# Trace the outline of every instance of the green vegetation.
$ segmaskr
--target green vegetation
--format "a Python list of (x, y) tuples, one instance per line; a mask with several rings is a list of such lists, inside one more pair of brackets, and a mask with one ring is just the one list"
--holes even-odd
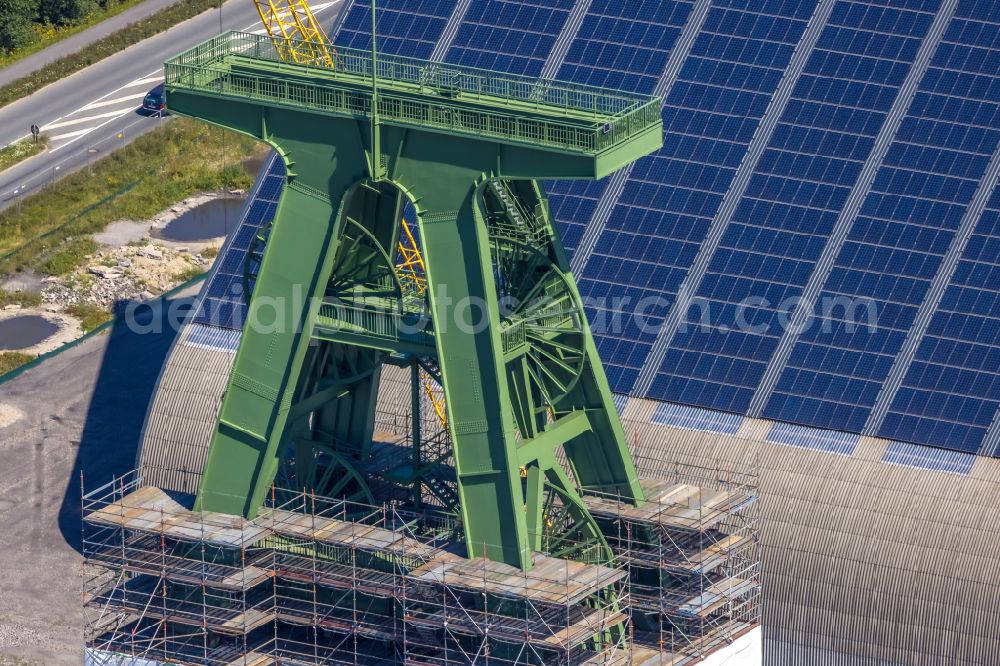
[(239, 166), (247, 157), (262, 153), (263, 147), (252, 139), (187, 119), (178, 118), (140, 137), (133, 142), (96, 162), (90, 167), (64, 177), (43, 191), (0, 213), (0, 275), (28, 267), (53, 275), (65, 274), (82, 263), (85, 257), (97, 250), (87, 235), (101, 230), (111, 222), (123, 219), (148, 219), (173, 204), (198, 192), (230, 188), (248, 188), (254, 177)]
[(218, 247), (211, 246), (206, 248), (205, 248), (198, 253), (205, 259), (213, 259), (218, 255), (219, 251)]
[(48, 140), (47, 136), (41, 135), (38, 142), (28, 139), (10, 144), (0, 149), (0, 172), (23, 160), (42, 152), (46, 147)]
[(0, 308), (10, 305), (20, 305), (23, 307), (36, 307), (40, 305), (42, 301), (42, 297), (40, 293), (31, 291), (7, 291), (0, 289)]
[(6, 0), (0, 4), (0, 67), (6, 66), (61, 40), (80, 32), (137, 4), (143, 0), (104, 0), (97, 2), (90, 0)]
[(0, 50), (9, 51), (23, 47), (31, 43), (34, 31), (32, 23), (32, 8), (37, 7), (37, 3), (32, 0), (7, 0), (0, 4)]
[[(83, 48), (76, 53), (61, 58), (26, 76), (0, 88), (0, 107), (30, 94), (49, 84), (167, 29), (180, 22), (219, 5), (217, 0), (180, 0), (179, 2)], [(21, 4), (26, 3), (31, 4), (30, 0), (3, 0), (0, 4), (0, 25), (9, 17), (3, 8), (6, 3)], [(81, 2), (85, 0), (53, 0), (57, 2)], [(4, 41), (0, 30), (0, 48), (3, 48)]]
[(83, 332), (89, 332), (108, 321), (112, 318), (112, 314), (109, 310), (91, 303), (83, 302), (67, 306), (66, 312), (80, 321)]
[(193, 279), (203, 274), (205, 270), (198, 266), (191, 266), (178, 275), (176, 279), (178, 283), (183, 283)]
[(90, 237), (70, 238), (60, 243), (37, 268), (40, 272), (54, 276), (59, 276), (68, 274), (84, 263), (89, 256), (95, 254), (99, 248), (98, 244)]
[[(19, 352), (0, 352), (0, 376), (5, 374), (33, 360), (36, 357)], [(0, 656), (0, 663), (5, 666), (9, 663), (12, 666), (21, 666), (21, 664), (28, 664), (32, 663), (15, 658)]]

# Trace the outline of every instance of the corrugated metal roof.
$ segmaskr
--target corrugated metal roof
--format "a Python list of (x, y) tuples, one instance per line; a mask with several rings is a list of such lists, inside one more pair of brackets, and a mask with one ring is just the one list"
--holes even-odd
[(767, 442), (773, 422), (748, 418), (736, 436), (720, 435), (649, 423), (657, 402), (631, 399), (624, 421), (626, 432), (637, 439), (636, 461), (641, 475), (652, 475), (676, 461), (726, 470), (759, 469), (761, 534), (763, 557), (763, 619), (766, 665), (838, 665), (984, 666), (1000, 664), (1000, 461), (976, 457), (967, 476), (882, 462), (891, 442), (863, 436), (850, 456)]

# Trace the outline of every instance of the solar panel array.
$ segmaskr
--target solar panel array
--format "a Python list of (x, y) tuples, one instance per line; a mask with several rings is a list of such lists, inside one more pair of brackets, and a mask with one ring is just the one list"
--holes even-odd
[[(448, 25), (448, 20), (459, 0), (412, 0), (404, 4), (379, 2), (377, 18), (378, 49), (382, 52), (425, 59), (430, 57), (437, 43)], [(370, 4), (354, 3), (345, 9), (337, 35), (337, 44), (348, 48), (367, 49), (371, 47), (371, 21)]]
[[(611, 87), (663, 96), (664, 149), (599, 182), (552, 181), (547, 188), (614, 391), (704, 409), (1000, 456), (1000, 204), (1000, 12), (991, 0), (379, 0), (379, 48), (385, 52)], [(270, 164), (208, 290), (197, 321), (237, 330), (242, 325), (244, 267), (250, 240), (273, 217), (284, 176), (280, 159)], [(338, 45), (369, 48), (369, 2), (352, 0), (334, 36)], [(682, 409), (683, 419), (711, 419)]]
[(273, 221), (285, 182), (285, 163), (276, 153), (272, 153), (258, 175), (253, 188), (248, 194), (237, 225), (220, 252), (217, 264), (202, 290), (198, 311), (193, 319), (193, 323), (231, 330), (242, 330), (246, 312), (246, 297), (245, 293), (247, 260), (248, 254), (256, 236)]
[[(994, 455), (1000, 450), (1000, 325), (998, 149), (1000, 145), (1000, 11), (992, 0), (380, 0), (379, 47), (389, 52), (663, 95), (664, 149), (603, 182), (549, 182), (550, 202), (563, 234), (614, 391), (697, 407)], [(354, 47), (369, 46), (368, 2), (353, 0), (335, 40)]]

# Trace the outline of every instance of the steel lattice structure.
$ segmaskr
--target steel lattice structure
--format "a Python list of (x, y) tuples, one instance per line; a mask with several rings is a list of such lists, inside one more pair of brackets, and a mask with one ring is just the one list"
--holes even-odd
[[(253, 136), (271, 145), (286, 165), (287, 181), (272, 223), (258, 232), (247, 253), (248, 311), (196, 496), (188, 507), (135, 475), (85, 497), (85, 551), (94, 571), (87, 588), (90, 648), (183, 663), (266, 663), (547, 664), (687, 663), (756, 626), (759, 592), (753, 486), (714, 479), (639, 479), (558, 233), (538, 179), (603, 177), (662, 145), (659, 98), (341, 49), (334, 68), (288, 57), (301, 41), (231, 31), (166, 62), (166, 94), (170, 110)], [(375, 429), (382, 377), (409, 376), (409, 421), (394, 438)], [(412, 224), (402, 221), (407, 204), (414, 212)]]
[[(263, 304), (281, 301), (291, 304), (260, 333), (252, 322), (246, 327), (211, 446), (199, 498), (199, 508), (254, 516), (275, 476), (284, 450), (294, 448), (299, 479), (341, 483), (345, 471), (369, 458), (377, 376), (383, 363), (432, 359), (444, 389), (467, 551), (526, 568), (545, 537), (541, 518), (547, 492), (557, 494), (573, 513), (572, 529), (587, 533), (597, 548), (607, 548), (575, 489), (605, 490), (639, 504), (643, 498), (577, 292), (535, 178), (598, 178), (661, 145), (659, 100), (472, 70), (457, 70), (400, 58), (380, 60), (373, 87), (372, 54), (341, 51), (342, 68), (329, 72), (287, 63), (268, 38), (230, 33), (170, 60), (165, 67), (170, 108), (258, 137), (274, 146), (289, 162), (289, 183), (269, 235), (250, 303), (250, 319), (259, 323)], [(423, 298), (402, 282), (394, 259), (403, 196), (416, 205), (428, 286)], [(445, 291), (454, 303), (484, 303), (482, 323), (445, 300)], [(555, 463), (554, 450), (562, 445), (576, 480)], [(326, 473), (302, 472), (322, 459)]]

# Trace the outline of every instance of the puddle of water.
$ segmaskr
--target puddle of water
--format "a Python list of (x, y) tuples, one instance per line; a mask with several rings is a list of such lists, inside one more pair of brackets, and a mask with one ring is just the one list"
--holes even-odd
[(182, 214), (162, 228), (155, 231), (153, 235), (158, 238), (169, 241), (184, 242), (204, 241), (225, 236), (236, 227), (243, 200), (238, 198), (213, 199)]
[(0, 350), (15, 350), (31, 347), (43, 341), (59, 330), (58, 325), (38, 315), (26, 315), (0, 321)]

